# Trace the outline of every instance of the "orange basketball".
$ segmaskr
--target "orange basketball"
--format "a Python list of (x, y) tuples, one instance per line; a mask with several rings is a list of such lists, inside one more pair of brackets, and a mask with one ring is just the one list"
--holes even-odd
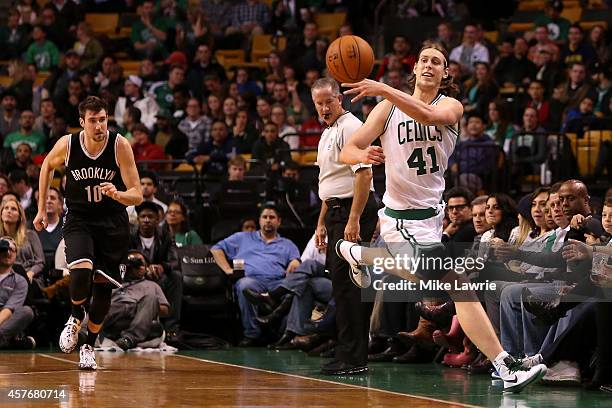
[(352, 35), (347, 35), (338, 38), (331, 43), (326, 54), (326, 62), (327, 68), (332, 77), (341, 83), (352, 83), (360, 81), (368, 77), (372, 70), (374, 62), (374, 54), (370, 45), (360, 37)]

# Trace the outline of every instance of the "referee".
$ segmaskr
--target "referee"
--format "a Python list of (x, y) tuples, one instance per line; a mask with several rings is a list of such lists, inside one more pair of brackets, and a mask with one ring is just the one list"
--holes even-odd
[(330, 375), (358, 374), (367, 372), (367, 355), (369, 320), (369, 304), (362, 303), (360, 289), (352, 283), (349, 276), (350, 265), (335, 253), (335, 243), (340, 239), (356, 242), (361, 241), (369, 242), (374, 231), (377, 221), (377, 204), (374, 198), (371, 165), (358, 164), (353, 166), (341, 163), (339, 159), (341, 149), (355, 131), (361, 127), (362, 122), (351, 113), (343, 109), (341, 105), (342, 96), (337, 82), (330, 78), (321, 78), (312, 85), (311, 93), (318, 115), (328, 126), (323, 132), (318, 146), (319, 186), (319, 195), (322, 201), (322, 205), (316, 229), (316, 241), (318, 248), (327, 248), (327, 267), (331, 272), (334, 299), (336, 304), (336, 322), (338, 343), (336, 347), (335, 358), (332, 362), (323, 366), (320, 372)]

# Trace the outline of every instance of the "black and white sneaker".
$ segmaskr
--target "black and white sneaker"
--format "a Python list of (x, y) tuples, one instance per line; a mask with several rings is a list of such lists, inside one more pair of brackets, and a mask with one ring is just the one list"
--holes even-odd
[(78, 334), (80, 330), (82, 322), (74, 317), (70, 316), (60, 336), (59, 341), (59, 345), (62, 352), (66, 353), (70, 353), (77, 347), (78, 341)]
[(88, 344), (83, 344), (80, 349), (80, 353), (79, 368), (82, 370), (97, 370), (97, 366), (95, 358), (95, 352), (93, 347)]
[(352, 248), (358, 246), (358, 244), (341, 239), (336, 242), (335, 249), (338, 256), (348, 262), (351, 267), (349, 274), (351, 281), (358, 287), (364, 289), (371, 285), (371, 277), (368, 269), (366, 265), (362, 265), (354, 256), (351, 251)]
[(543, 378), (548, 368), (543, 364), (536, 364), (529, 368), (524, 367), (522, 361), (509, 356), (504, 359), (503, 364), (499, 366), (498, 373), (504, 385), (504, 392), (518, 393), (531, 383), (536, 382)]

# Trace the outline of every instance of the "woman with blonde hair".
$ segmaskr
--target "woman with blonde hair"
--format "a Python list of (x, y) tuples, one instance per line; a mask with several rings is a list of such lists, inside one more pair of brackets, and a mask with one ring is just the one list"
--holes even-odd
[(44, 254), (40, 240), (37, 234), (32, 230), (26, 228), (27, 220), (24, 210), (18, 201), (9, 198), (3, 201), (0, 207), (0, 236), (9, 236), (14, 239), (17, 245), (17, 257), (14, 265), (20, 265), (25, 271), (30, 282), (43, 271), (44, 263)]

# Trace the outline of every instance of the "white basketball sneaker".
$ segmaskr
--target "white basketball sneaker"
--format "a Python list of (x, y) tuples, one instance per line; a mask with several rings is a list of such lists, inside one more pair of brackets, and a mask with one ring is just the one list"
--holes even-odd
[(97, 364), (96, 364), (94, 348), (87, 344), (83, 344), (80, 349), (80, 355), (79, 368), (82, 370), (97, 370)]
[(59, 341), (59, 346), (62, 352), (66, 353), (70, 353), (76, 348), (78, 341), (78, 334), (80, 330), (82, 322), (72, 316), (70, 316), (60, 336)]
[(359, 260), (356, 259), (351, 250), (359, 245), (358, 244), (341, 239), (336, 242), (335, 250), (338, 256), (348, 262), (351, 267), (349, 274), (351, 281), (360, 288), (366, 288), (370, 286), (371, 282), (371, 277), (368, 269), (366, 265), (362, 265)]
[(521, 360), (517, 360), (510, 356), (504, 358), (503, 363), (499, 366), (498, 371), (500, 377), (504, 385), (504, 392), (519, 393), (527, 386), (532, 383), (540, 380), (546, 374), (547, 368), (544, 364), (536, 364), (529, 368), (523, 367)]

